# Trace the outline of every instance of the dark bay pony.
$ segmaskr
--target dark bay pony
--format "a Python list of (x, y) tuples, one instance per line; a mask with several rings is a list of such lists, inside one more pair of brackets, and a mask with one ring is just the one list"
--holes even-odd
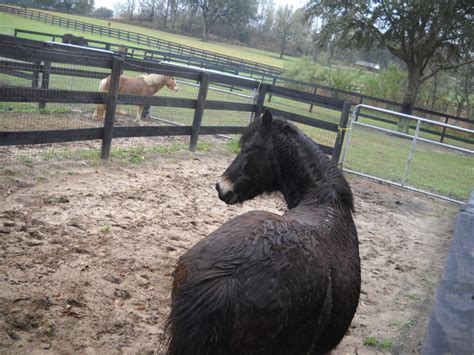
[(76, 36), (72, 34), (68, 33), (69, 34), (64, 34), (62, 37), (62, 43), (69, 44), (84, 46), (88, 46), (88, 40), (81, 36)]
[(335, 348), (343, 338), (355, 314), (360, 294), (361, 276), (357, 232), (352, 218), (353, 200), (351, 189), (340, 171), (324, 154), (313, 141), (294, 126), (266, 111), (263, 116), (250, 124), (240, 139), (241, 151), (225, 172), (216, 186), (220, 199), (230, 204), (246, 201), (264, 192), (281, 191), (290, 210), (282, 215), (261, 211), (249, 212), (230, 220), (182, 255), (173, 274), (173, 282), (171, 312), (167, 324), (167, 355), (197, 355), (239, 354), (283, 355), (324, 354)]
[[(128, 94), (144, 96), (152, 96), (155, 94), (165, 86), (172, 91), (178, 91), (178, 87), (174, 77), (157, 74), (146, 74), (136, 77), (128, 77), (124, 75), (120, 76), (119, 83), (119, 94)], [(102, 104), (98, 104), (93, 115), (93, 119), (104, 119), (106, 106)], [(99, 82), (99, 91), (104, 92), (108, 92), (110, 84), (110, 75)], [(136, 120), (140, 122), (145, 105), (139, 105)]]

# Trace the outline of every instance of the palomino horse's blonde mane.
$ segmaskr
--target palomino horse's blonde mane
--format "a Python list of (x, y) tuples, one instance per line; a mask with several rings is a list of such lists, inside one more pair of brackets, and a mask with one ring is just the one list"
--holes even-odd
[(170, 77), (158, 74), (142, 74), (144, 75), (140, 75), (141, 78), (142, 76), (146, 84), (152, 86), (150, 85), (162, 87), (164, 86), (166, 82)]

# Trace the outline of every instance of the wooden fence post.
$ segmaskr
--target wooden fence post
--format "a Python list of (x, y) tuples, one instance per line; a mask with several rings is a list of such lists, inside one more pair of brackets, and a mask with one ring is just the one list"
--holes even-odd
[(268, 84), (266, 84), (262, 83), (259, 88), (258, 93), (254, 118), (258, 118), (262, 114), (265, 100), (266, 95), (268, 87)]
[[(357, 123), (359, 116), (359, 114), (360, 110), (357, 110), (356, 113), (355, 120)], [(365, 98), (361, 97), (360, 96), (359, 104), (363, 104), (363, 99)]]
[(339, 127), (335, 143), (332, 156), (332, 160), (336, 165), (338, 164), (344, 141), (345, 134), (347, 129), (347, 125), (349, 117), (351, 104), (347, 102), (344, 102), (341, 114), (340, 120)]
[[(443, 127), (440, 139), (440, 142), (443, 143), (445, 137), (446, 131), (446, 127)], [(443, 123), (448, 124), (449, 118), (447, 117), (445, 117), (445, 122)]]
[(34, 62), (33, 75), (32, 84), (32, 88), (38, 88), (39, 86), (39, 81), (41, 66), (41, 61), (36, 61)]
[[(272, 85), (276, 85), (277, 79), (278, 78), (274, 77), (273, 76)], [(270, 93), (268, 100), (269, 104), (271, 102), (272, 96)]]
[(113, 58), (111, 78), (106, 100), (106, 111), (104, 124), (102, 144), (101, 153), (101, 159), (106, 160), (109, 158), (114, 125), (115, 115), (116, 108), (118, 99), (119, 79), (122, 72), (123, 62), (123, 58), (113, 56)]
[(209, 82), (209, 74), (203, 71), (201, 74), (199, 91), (198, 93), (195, 110), (192, 127), (190, 141), (190, 149), (193, 153), (196, 151), (200, 128), (205, 107), (206, 99), (208, 90)]
[[(42, 61), (41, 74), (42, 72), (41, 84), (41, 88), (43, 89), (47, 89), (49, 88), (49, 84), (51, 68), (51, 62), (47, 61), (43, 62)], [(43, 111), (46, 107), (46, 102), (42, 101), (43, 102), (39, 102), (39, 109)]]
[[(316, 95), (317, 91), (317, 87), (315, 87), (317, 86), (313, 87), (313, 94)], [(311, 104), (309, 110), (310, 114), (312, 112), (313, 108), (313, 106), (315, 105)]]
[(150, 111), (150, 105), (145, 103), (144, 108), (141, 115), (141, 119), (147, 119), (149, 117)]

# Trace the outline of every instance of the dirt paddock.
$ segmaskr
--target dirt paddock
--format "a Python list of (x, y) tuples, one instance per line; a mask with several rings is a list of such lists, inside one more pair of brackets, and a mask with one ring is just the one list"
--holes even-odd
[[(227, 206), (217, 198), (214, 183), (234, 156), (221, 146), (194, 154), (184, 151), (149, 155), (139, 166), (116, 161), (102, 163), (96, 160), (47, 160), (22, 164), (7, 162), (0, 170), (0, 353), (67, 354), (154, 354), (162, 338), (164, 322), (169, 312), (170, 275), (178, 256), (230, 218), (251, 209), (263, 209), (281, 213), (286, 209), (279, 196), (263, 196), (239, 206)], [(419, 353), (433, 296), (444, 265), (458, 206), (348, 175), (356, 200), (356, 222), (359, 234), (363, 273), (363, 288), (358, 311), (348, 333), (334, 354)]]

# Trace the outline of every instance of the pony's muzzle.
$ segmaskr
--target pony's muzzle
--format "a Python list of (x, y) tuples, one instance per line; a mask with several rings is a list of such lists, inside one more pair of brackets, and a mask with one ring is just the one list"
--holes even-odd
[(237, 201), (237, 196), (234, 192), (232, 188), (232, 186), (228, 181), (224, 179), (216, 183), (216, 190), (218, 191), (218, 195), (221, 200), (228, 204), (235, 204)]

